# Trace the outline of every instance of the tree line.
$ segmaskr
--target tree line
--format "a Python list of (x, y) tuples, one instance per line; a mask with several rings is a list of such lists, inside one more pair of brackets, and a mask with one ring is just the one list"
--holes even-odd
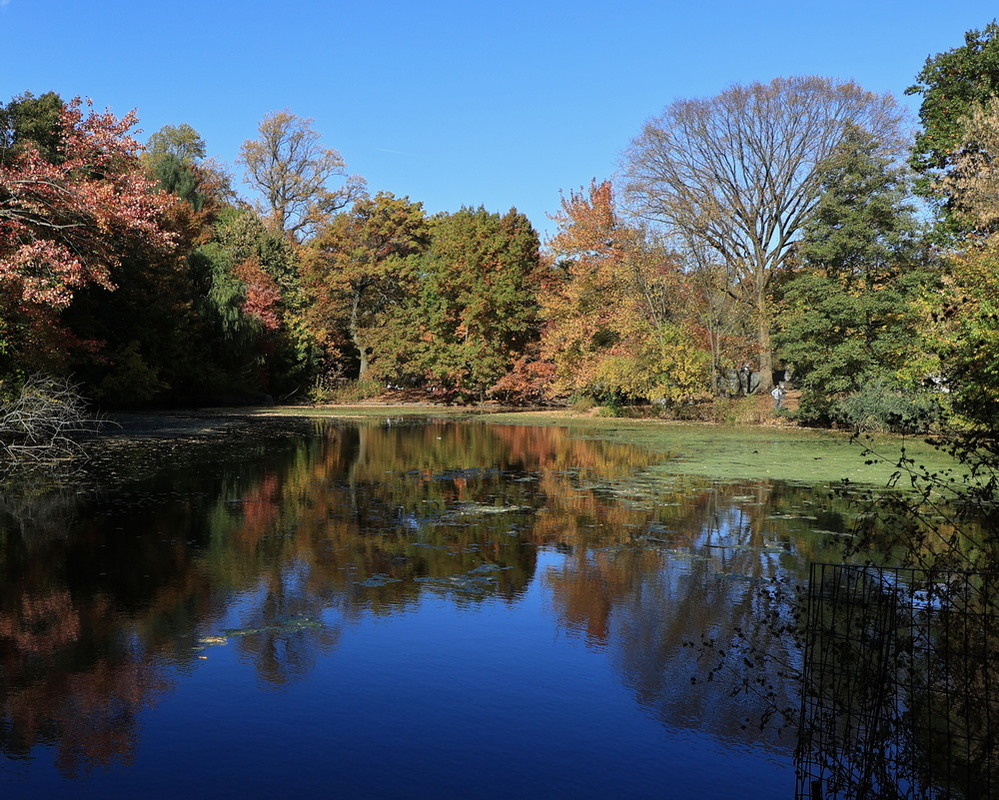
[(851, 83), (806, 75), (731, 87), (712, 98), (676, 100), (650, 120), (625, 150), (619, 175), (563, 194), (554, 234), (543, 244), (525, 215), (470, 207), (429, 216), (417, 200), (369, 190), (307, 120), (286, 110), (265, 115), (237, 162), (256, 200), (240, 198), (228, 168), (210, 159), (202, 136), (186, 124), (164, 127), (142, 144), (135, 137), (136, 113), (119, 118), (77, 100), (25, 93), (0, 106), (0, 382), (8, 395), (37, 373), (72, 375), (86, 395), (104, 407), (323, 400), (391, 388), (409, 388), (443, 400), (554, 403), (587, 398), (607, 406), (643, 405), (677, 417), (710, 414), (718, 397), (767, 391), (782, 380), (802, 390), (796, 416), (806, 423), (926, 430), (944, 419), (992, 420), (999, 396), (997, 308), (999, 104), (999, 28), (994, 22), (965, 36), (965, 44), (929, 58), (908, 92), (922, 96), (919, 131), (910, 141), (898, 101)]

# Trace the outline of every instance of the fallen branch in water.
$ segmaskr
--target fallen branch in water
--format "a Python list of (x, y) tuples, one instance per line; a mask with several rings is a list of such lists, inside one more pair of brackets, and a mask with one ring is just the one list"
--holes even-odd
[(27, 380), (15, 396), (7, 402), (0, 400), (0, 472), (25, 465), (48, 464), (82, 454), (83, 450), (77, 436), (96, 432), (101, 422), (89, 415), (85, 398), (78, 392), (79, 386), (66, 379), (36, 374)]

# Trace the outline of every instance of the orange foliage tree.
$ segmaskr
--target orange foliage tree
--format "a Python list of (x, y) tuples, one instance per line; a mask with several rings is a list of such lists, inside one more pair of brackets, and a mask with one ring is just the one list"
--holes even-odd
[(554, 364), (553, 396), (584, 394), (606, 399), (647, 400), (670, 405), (690, 398), (706, 388), (706, 352), (688, 318), (693, 295), (672, 254), (650, 244), (638, 229), (624, 225), (616, 214), (610, 182), (593, 182), (587, 192), (572, 192), (562, 202), (562, 211), (554, 216), (560, 228), (548, 245), (550, 267), (543, 311), (547, 323), (542, 338), (542, 355)]

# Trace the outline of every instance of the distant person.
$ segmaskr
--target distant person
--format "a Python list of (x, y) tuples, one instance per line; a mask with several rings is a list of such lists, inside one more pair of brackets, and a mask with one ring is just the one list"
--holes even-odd
[(771, 392), (771, 394), (774, 400), (774, 408), (775, 412), (784, 408), (784, 403), (786, 392), (783, 385), (783, 382), (776, 385)]
[(738, 376), (740, 392), (744, 396), (750, 394), (750, 386), (751, 382), (752, 368), (748, 362), (744, 362), (738, 371)]

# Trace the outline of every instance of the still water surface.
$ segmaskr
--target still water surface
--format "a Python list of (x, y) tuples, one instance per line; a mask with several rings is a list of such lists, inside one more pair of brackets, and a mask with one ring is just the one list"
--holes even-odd
[[(656, 455), (625, 445), (578, 438), (559, 428), (391, 421), (365, 424), (303, 423), (304, 427), (198, 443), (152, 442), (111, 451), (82, 485), (0, 498), (0, 797), (415, 797), (464, 798), (601, 797), (781, 798), (793, 796), (792, 737), (758, 725), (767, 706), (752, 693), (730, 694), (742, 676), (724, 669), (707, 680), (713, 662), (697, 645), (706, 636), (725, 642), (738, 629), (759, 649), (794, 666), (799, 655), (763, 624), (788, 610), (761, 588), (769, 577), (801, 575), (810, 559), (829, 559), (846, 518), (826, 489), (768, 482), (732, 484), (655, 472)], [(771, 673), (773, 704), (796, 707), (795, 687)]]

